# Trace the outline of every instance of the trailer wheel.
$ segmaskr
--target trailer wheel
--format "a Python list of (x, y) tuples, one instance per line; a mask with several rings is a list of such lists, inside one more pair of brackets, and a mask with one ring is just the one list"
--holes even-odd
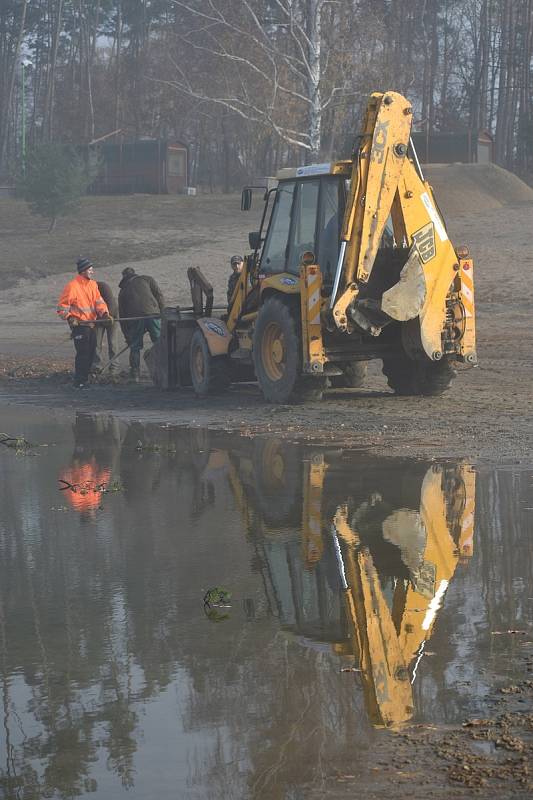
[(383, 373), (386, 377), (389, 386), (396, 394), (405, 396), (412, 395), (435, 396), (443, 394), (450, 386), (457, 372), (446, 357), (439, 361), (414, 361), (406, 356), (395, 358), (383, 359)]
[(228, 360), (226, 356), (212, 356), (202, 331), (198, 329), (194, 333), (191, 339), (190, 350), (190, 369), (193, 388), (198, 396), (203, 397), (221, 392), (229, 386), (230, 381)]
[(342, 388), (346, 387), (355, 388), (359, 388), (364, 385), (367, 373), (367, 362), (357, 361), (352, 361), (341, 366), (343, 375), (335, 375), (330, 377), (330, 383), (333, 388)]
[(253, 335), (253, 357), (255, 373), (260, 387), (265, 398), (268, 402), (280, 404), (301, 402), (305, 400), (320, 399), (325, 385), (325, 378), (301, 375), (301, 338), (299, 322), (286, 303), (277, 298), (268, 298), (259, 311)]

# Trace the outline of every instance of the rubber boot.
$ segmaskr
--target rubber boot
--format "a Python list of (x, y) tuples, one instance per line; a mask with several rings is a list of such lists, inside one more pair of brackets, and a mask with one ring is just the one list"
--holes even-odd
[(140, 351), (136, 350), (130, 350), (130, 377), (133, 382), (138, 383), (140, 380)]

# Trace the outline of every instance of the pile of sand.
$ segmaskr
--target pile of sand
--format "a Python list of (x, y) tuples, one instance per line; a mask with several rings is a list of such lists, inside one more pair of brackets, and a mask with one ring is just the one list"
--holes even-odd
[(423, 170), (426, 178), (433, 187), (438, 204), (446, 216), (456, 216), (466, 213), (482, 213), (488, 210), (509, 206), (533, 204), (533, 189), (514, 174), (493, 164), (441, 164), (423, 165)]

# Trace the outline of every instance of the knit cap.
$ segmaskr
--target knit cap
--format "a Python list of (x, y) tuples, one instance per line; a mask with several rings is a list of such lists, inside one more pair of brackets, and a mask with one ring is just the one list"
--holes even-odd
[(80, 274), (85, 271), (90, 267), (94, 265), (92, 263), (89, 259), (85, 258), (79, 258), (76, 263), (77, 268), (77, 272)]

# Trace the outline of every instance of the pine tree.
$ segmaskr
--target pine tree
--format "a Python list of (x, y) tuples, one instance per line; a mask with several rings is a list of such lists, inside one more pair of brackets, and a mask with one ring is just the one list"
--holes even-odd
[(58, 218), (76, 212), (79, 206), (80, 198), (84, 195), (91, 180), (91, 176), (74, 148), (56, 143), (45, 143), (33, 148), (27, 161), (25, 172), (19, 179), (19, 193), (28, 204), (32, 213), (42, 216), (50, 220), (49, 232), (54, 230)]

